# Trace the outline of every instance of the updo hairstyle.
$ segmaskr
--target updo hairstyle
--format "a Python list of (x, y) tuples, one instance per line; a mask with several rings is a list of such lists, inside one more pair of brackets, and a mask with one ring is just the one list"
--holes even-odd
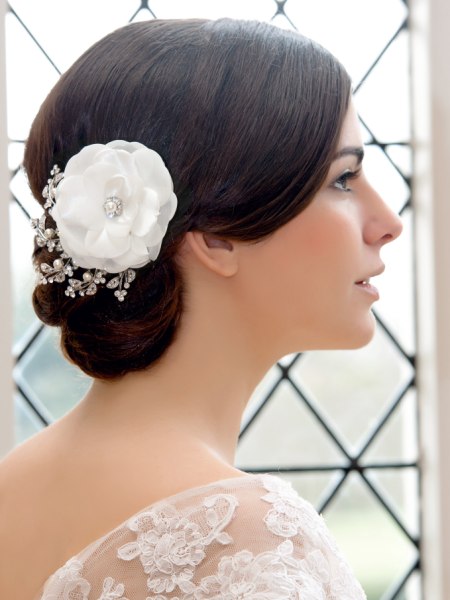
[[(350, 95), (350, 79), (340, 63), (320, 45), (300, 35), (264, 23), (226, 19), (216, 21), (194, 20), (154, 20), (130, 24), (106, 36), (84, 53), (54, 86), (33, 122), (26, 146), (24, 165), (34, 197), (43, 205), (42, 192), (54, 163), (64, 170), (67, 161), (86, 145), (119, 139), (141, 142), (161, 155), (173, 179), (178, 206), (156, 261), (136, 270), (136, 276), (125, 302), (118, 302), (110, 291), (101, 287), (94, 296), (67, 298), (64, 284), (37, 285), (32, 296), (35, 312), (44, 323), (61, 328), (61, 346), (66, 356), (92, 378), (113, 379), (131, 371), (146, 369), (161, 356), (173, 340), (183, 309), (183, 280), (174, 256), (186, 231), (195, 230), (250, 243), (262, 240), (303, 211), (323, 183), (334, 155)], [(35, 247), (33, 258), (36, 267), (55, 259), (46, 248)]]

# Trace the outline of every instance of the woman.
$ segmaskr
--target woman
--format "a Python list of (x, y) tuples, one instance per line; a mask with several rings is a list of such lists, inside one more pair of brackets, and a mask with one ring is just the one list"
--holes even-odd
[(88, 394), (69, 414), (12, 452), (0, 470), (3, 595), (17, 598), (164, 599), (360, 599), (365, 597), (316, 512), (278, 477), (246, 475), (232, 466), (242, 412), (258, 381), (275, 361), (287, 353), (322, 348), (356, 348), (369, 342), (375, 329), (371, 306), (379, 295), (368, 279), (382, 272), (380, 248), (400, 235), (401, 223), (370, 186), (362, 170), (362, 143), (345, 70), (326, 50), (302, 36), (261, 23), (224, 20), (213, 22), (201, 20), (140, 22), (117, 30), (93, 46), (64, 74), (45, 101), (31, 128), (24, 163), (33, 193), (46, 210), (37, 222), (34, 261), (40, 276), (33, 297), (36, 313), (45, 323), (60, 327), (63, 353), (95, 380)]

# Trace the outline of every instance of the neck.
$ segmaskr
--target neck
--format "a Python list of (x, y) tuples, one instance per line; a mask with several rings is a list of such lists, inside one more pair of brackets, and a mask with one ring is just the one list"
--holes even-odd
[(171, 443), (177, 440), (177, 447), (207, 455), (212, 459), (229, 465), (233, 464), (243, 411), (255, 387), (276, 358), (260, 351), (265, 347), (252, 338), (248, 328), (236, 312), (235, 302), (227, 301), (227, 294), (221, 294), (208, 303), (193, 303), (197, 310), (185, 311), (175, 339), (161, 359), (147, 370), (128, 374), (119, 380), (111, 382), (95, 381), (89, 393), (75, 410), (85, 426), (124, 441), (140, 440), (144, 443)]

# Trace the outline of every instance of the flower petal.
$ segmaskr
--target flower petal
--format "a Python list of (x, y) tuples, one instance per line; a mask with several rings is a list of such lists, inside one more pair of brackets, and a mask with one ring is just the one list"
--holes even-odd
[[(168, 222), (172, 219), (176, 211), (178, 202), (176, 196), (173, 192), (164, 204), (161, 205), (161, 211), (164, 215), (164, 217)], [(164, 214), (163, 212), (164, 209)]]
[(124, 150), (130, 153), (132, 153), (141, 148), (147, 148), (144, 144), (137, 142), (129, 142), (122, 140), (114, 140), (106, 144), (106, 147), (114, 149), (119, 149)]
[(163, 201), (173, 192), (172, 179), (161, 157), (155, 152), (151, 150), (145, 150), (141, 149), (136, 151), (133, 155), (137, 170), (145, 185), (154, 190)]
[(89, 251), (89, 255), (100, 258), (108, 258), (112, 259), (117, 257), (126, 252), (130, 246), (130, 236), (124, 237), (112, 237), (104, 230), (99, 232), (95, 231), (87, 231), (85, 238), (85, 246)]
[(104, 145), (100, 144), (92, 144), (82, 148), (78, 153), (71, 157), (67, 163), (64, 171), (65, 177), (76, 175), (83, 173), (88, 165), (95, 162), (95, 157), (104, 149)]

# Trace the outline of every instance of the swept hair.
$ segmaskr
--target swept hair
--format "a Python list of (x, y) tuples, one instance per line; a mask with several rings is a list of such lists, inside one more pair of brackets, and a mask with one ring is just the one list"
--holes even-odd
[[(179, 205), (157, 260), (138, 270), (126, 302), (119, 304), (108, 290), (99, 290), (95, 296), (72, 299), (65, 296), (63, 284), (39, 285), (34, 289), (33, 302), (37, 314), (44, 323), (61, 327), (61, 345), (66, 356), (92, 377), (108, 379), (151, 366), (173, 341), (183, 310), (183, 280), (174, 256), (186, 231), (197, 230), (251, 243), (264, 239), (297, 215), (307, 206), (323, 183), (333, 158), (350, 97), (350, 78), (342, 66), (326, 49), (302, 35), (259, 22), (222, 19), (217, 21), (193, 20), (155, 20), (130, 24), (111, 33), (87, 50), (57, 82), (34, 120), (26, 146), (24, 165), (34, 197), (42, 204), (41, 192), (55, 162), (62, 168), (85, 145), (119, 139), (141, 142), (161, 154), (172, 176)], [(46, 248), (36, 248), (33, 255), (36, 267), (53, 258)]]

